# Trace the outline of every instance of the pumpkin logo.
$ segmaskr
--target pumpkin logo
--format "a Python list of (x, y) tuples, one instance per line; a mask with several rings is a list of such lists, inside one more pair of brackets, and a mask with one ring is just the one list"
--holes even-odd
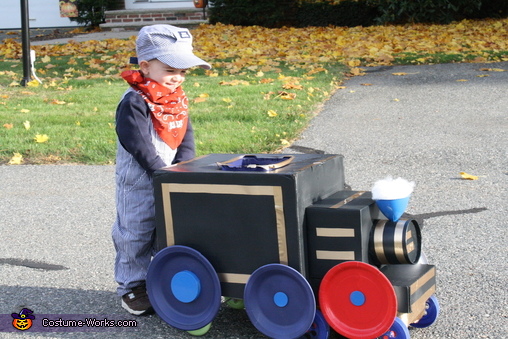
[(18, 313), (12, 313), (11, 315), (13, 319), (12, 325), (17, 329), (23, 331), (29, 329), (32, 325), (32, 320), (36, 318), (34, 317), (36, 316), (32, 315), (33, 311), (29, 309), (25, 308), (24, 308)]

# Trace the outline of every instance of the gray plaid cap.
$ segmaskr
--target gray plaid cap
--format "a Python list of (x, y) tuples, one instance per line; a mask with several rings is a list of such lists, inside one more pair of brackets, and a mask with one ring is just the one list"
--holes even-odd
[(156, 59), (176, 69), (186, 69), (197, 66), (207, 69), (211, 68), (210, 64), (199, 58), (193, 54), (192, 40), (192, 36), (188, 29), (168, 25), (160, 24), (156, 25), (146, 26), (141, 29), (136, 40), (136, 49), (138, 61), (144, 60), (148, 61)]

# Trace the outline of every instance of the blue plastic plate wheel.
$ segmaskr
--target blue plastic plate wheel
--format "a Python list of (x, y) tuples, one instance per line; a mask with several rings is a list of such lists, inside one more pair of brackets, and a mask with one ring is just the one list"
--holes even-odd
[(399, 318), (397, 317), (392, 325), (388, 331), (379, 338), (382, 339), (390, 339), (394, 338), (399, 339), (410, 339), (410, 336), (409, 331), (407, 327), (403, 321)]
[(316, 306), (314, 294), (308, 282), (298, 271), (288, 266), (280, 264), (270, 264), (258, 268), (251, 276), (247, 282), (244, 293), (244, 300), (246, 311), (253, 325), (262, 333), (272, 338), (298, 338), (306, 333), (313, 323), (316, 312)]
[(157, 253), (150, 264), (147, 274), (147, 292), (152, 305), (157, 314), (170, 325), (181, 330), (192, 331), (204, 328), (214, 319), (219, 310), (221, 302), (221, 292), (219, 279), (213, 267), (207, 259), (194, 249), (184, 246), (175, 245), (164, 249)]
[(304, 335), (303, 335), (298, 339), (328, 339), (330, 334), (330, 327), (326, 321), (322, 313), (317, 309), (314, 321), (311, 326)]
[(428, 327), (435, 323), (439, 315), (440, 309), (440, 307), (437, 299), (435, 295), (432, 295), (426, 302), (426, 308), (424, 316), (423, 316), (418, 322), (410, 324), (410, 326), (418, 328), (423, 328)]
[(393, 323), (397, 312), (397, 301), (395, 292), (390, 282), (376, 267), (362, 262), (352, 261), (336, 265), (325, 274), (319, 289), (319, 301), (320, 307), (328, 324), (340, 334), (350, 339), (361, 338), (376, 338), (386, 332)]

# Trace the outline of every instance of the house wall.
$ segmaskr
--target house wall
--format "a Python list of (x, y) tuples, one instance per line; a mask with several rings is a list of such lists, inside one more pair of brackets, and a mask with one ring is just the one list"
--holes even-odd
[(125, 9), (143, 9), (174, 8), (194, 8), (193, 1), (177, 0), (125, 0)]
[[(69, 27), (79, 26), (77, 23), (72, 21), (68, 18), (64, 18), (60, 17), (60, 13), (59, 0), (27, 0), (29, 8), (29, 24), (30, 28), (46, 28)], [(21, 0), (0, 0), (2, 5), (0, 13), (0, 29), (21, 29)], [(181, 9), (190, 8), (194, 8), (193, 1), (169, 0), (125, 0), (125, 9), (135, 10), (138, 9), (166, 9), (177, 8)]]
[[(73, 22), (68, 18), (64, 18), (60, 17), (60, 9), (58, 0), (28, 0), (29, 24), (30, 28), (42, 28), (65, 27), (70, 27), (77, 26), (77, 23)], [(2, 6), (0, 13), (0, 29), (21, 29), (21, 0), (1, 0)]]

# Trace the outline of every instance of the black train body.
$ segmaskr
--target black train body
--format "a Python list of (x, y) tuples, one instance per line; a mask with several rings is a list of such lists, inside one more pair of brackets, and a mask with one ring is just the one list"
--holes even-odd
[[(435, 266), (418, 263), (421, 254), (421, 235), (419, 225), (413, 220), (387, 221), (371, 198), (371, 193), (345, 190), (343, 159), (340, 155), (300, 154), (297, 155), (250, 155), (212, 154), (154, 172), (156, 214), (157, 218), (157, 245), (161, 258), (155, 257), (147, 277), (148, 291), (157, 313), (171, 325), (186, 330), (196, 330), (215, 315), (200, 316), (203, 313), (215, 313), (191, 304), (200, 304), (197, 294), (206, 292), (205, 280), (209, 278), (191, 276), (191, 282), (202, 280), (187, 302), (187, 295), (174, 299), (172, 293), (178, 290), (178, 281), (188, 285), (187, 273), (192, 271), (191, 267), (179, 276), (168, 268), (173, 262), (185, 261), (187, 256), (178, 252), (179, 247), (191, 248), (204, 257), (215, 271), (221, 289), (211, 297), (214, 301), (218, 292), (221, 296), (244, 299), (250, 319), (258, 329), (269, 336), (285, 338), (286, 327), (298, 327), (302, 320), (281, 324), (267, 320), (273, 316), (285, 316), (277, 313), (288, 308), (287, 299), (274, 301), (278, 306), (265, 310), (254, 301), (250, 309), (245, 292), (253, 272), (268, 265), (267, 273), (255, 275), (262, 284), (272, 276), (292, 276), (293, 273), (280, 273), (279, 266), (286, 266), (299, 273), (295, 283), (297, 291), (304, 282), (299, 282), (299, 276), (308, 284), (331, 327), (351, 337), (368, 337), (386, 329), (356, 328), (345, 320), (333, 320), (333, 310), (323, 310), (322, 304), (328, 304), (330, 290), (319, 292), (323, 278), (335, 267), (348, 262), (363, 263), (355, 269), (382, 272), (396, 299), (396, 315), (406, 326), (419, 320), (425, 313), (426, 302), (435, 292)], [(264, 291), (255, 286), (247, 288), (251, 296)], [(177, 254), (161, 254), (169, 248), (176, 248)], [(265, 164), (271, 162), (285, 165), (275, 169)], [(186, 315), (180, 320), (180, 302), (186, 310), (182, 311)], [(358, 289), (370, 290), (369, 281)], [(164, 290), (170, 282), (175, 290)], [(355, 273), (348, 280), (355, 279)]]

